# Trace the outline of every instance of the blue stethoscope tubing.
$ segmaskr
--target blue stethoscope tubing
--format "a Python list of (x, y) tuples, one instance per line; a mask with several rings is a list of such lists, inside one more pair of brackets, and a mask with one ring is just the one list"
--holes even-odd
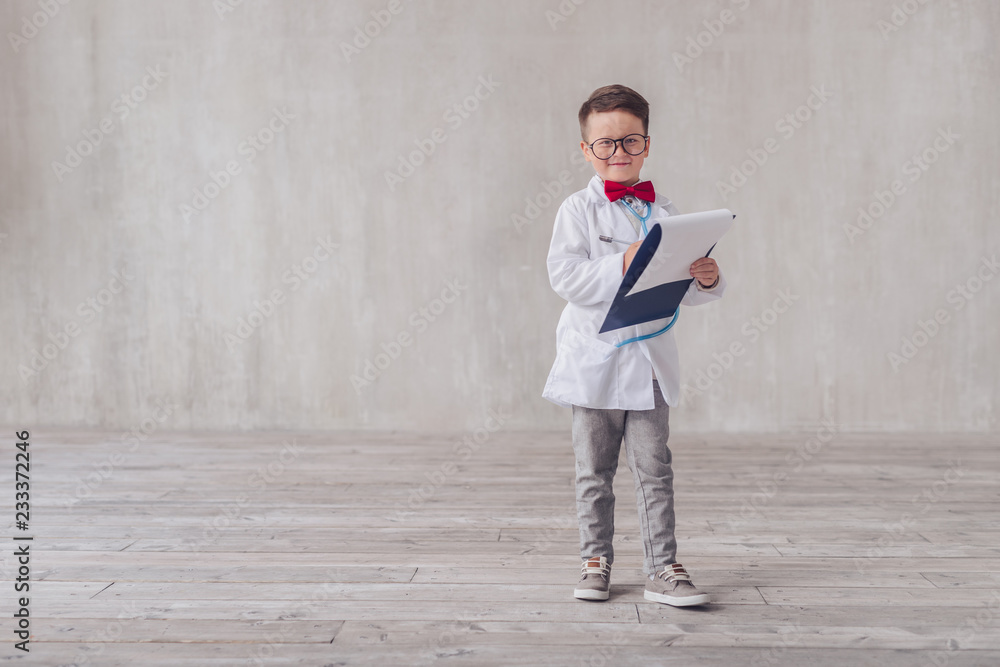
[[(615, 344), (615, 348), (620, 348), (627, 344), (649, 339), (660, 335), (664, 333), (674, 326), (678, 318), (680, 308), (678, 306), (670, 322), (664, 327), (658, 331), (635, 337), (626, 340)], [(646, 211), (644, 215), (640, 215), (628, 202), (622, 199), (622, 203), (639, 219), (642, 227), (644, 239), (648, 234), (648, 230), (645, 222), (650, 218), (652, 211), (652, 202), (647, 202)]]

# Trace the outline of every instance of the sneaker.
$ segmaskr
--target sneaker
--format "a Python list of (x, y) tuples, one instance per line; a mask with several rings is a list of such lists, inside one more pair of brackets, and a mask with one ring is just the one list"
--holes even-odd
[(690, 576), (679, 562), (665, 566), (662, 571), (656, 573), (653, 579), (647, 580), (644, 593), (644, 599), (675, 606), (687, 606), (705, 604), (709, 602), (709, 596), (705, 593), (700, 592), (693, 584)]
[(574, 598), (589, 600), (607, 600), (609, 596), (611, 566), (606, 557), (595, 557), (584, 561), (583, 560), (581, 578), (574, 592)]

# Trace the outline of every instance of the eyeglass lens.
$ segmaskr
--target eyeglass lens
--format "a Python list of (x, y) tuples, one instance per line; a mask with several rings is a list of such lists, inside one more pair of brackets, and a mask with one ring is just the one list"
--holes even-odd
[(635, 134), (625, 136), (623, 139), (617, 141), (606, 138), (599, 139), (592, 144), (592, 150), (595, 156), (600, 159), (609, 159), (614, 153), (618, 143), (622, 144), (624, 151), (630, 155), (639, 155), (645, 150), (646, 140), (643, 135)]

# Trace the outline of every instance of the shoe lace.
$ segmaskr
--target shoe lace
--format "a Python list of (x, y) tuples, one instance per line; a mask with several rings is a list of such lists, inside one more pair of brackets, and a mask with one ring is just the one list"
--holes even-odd
[(679, 562), (665, 566), (663, 570), (657, 572), (655, 576), (662, 579), (668, 583), (675, 583), (682, 581), (691, 582), (691, 577), (684, 567)]
[(599, 575), (604, 579), (608, 579), (611, 566), (603, 557), (600, 559), (590, 559), (583, 562), (582, 567), (582, 576), (585, 577), (592, 574)]

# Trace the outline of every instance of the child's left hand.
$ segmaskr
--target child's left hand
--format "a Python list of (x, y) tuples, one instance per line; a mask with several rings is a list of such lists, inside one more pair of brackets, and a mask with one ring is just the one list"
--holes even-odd
[(718, 266), (714, 259), (708, 257), (704, 257), (696, 260), (690, 267), (690, 274), (704, 287), (708, 287), (714, 284), (718, 277), (719, 273)]

